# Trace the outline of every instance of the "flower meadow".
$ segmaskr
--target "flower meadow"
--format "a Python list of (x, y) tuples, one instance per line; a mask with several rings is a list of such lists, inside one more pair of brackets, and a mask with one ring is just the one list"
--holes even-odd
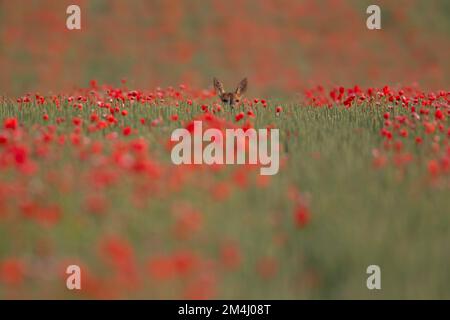
[[(450, 145), (449, 36), (448, 1), (401, 0), (380, 2), (381, 30), (369, 30), (366, 26), (368, 0), (239, 1), (121, 0), (28, 1), (0, 1), (0, 121), (0, 299), (134, 299), (362, 299), (450, 298), (450, 249)], [(194, 135), (197, 122), (203, 129), (261, 131), (271, 137), (279, 135), (276, 175), (261, 175), (261, 163), (240, 165), (174, 164), (172, 134), (177, 128)], [(238, 80), (248, 77), (249, 88), (234, 109), (222, 102), (212, 87), (214, 76), (223, 81), (224, 92), (232, 93)], [(81, 7), (80, 30), (66, 29), (67, 7), (73, 3)], [(68, 267), (75, 265), (81, 269), (81, 290), (70, 290), (66, 285)], [(368, 290), (368, 267), (375, 265), (381, 269), (381, 290)]]
[[(274, 99), (249, 96), (235, 109), (221, 105), (212, 88), (198, 89), (187, 84), (151, 90), (131, 88), (125, 80), (118, 87), (93, 82), (87, 87), (50, 95), (32, 93), (0, 100), (0, 299), (23, 298), (112, 299), (133, 298), (156, 299), (191, 299), (416, 298), (449, 298), (450, 195), (450, 92), (445, 90), (427, 91), (416, 87), (313, 87), (290, 99)], [(275, 176), (261, 176), (257, 165), (174, 165), (171, 161), (171, 132), (178, 128), (191, 129), (193, 121), (202, 121), (207, 128), (280, 129), (280, 170)], [(382, 269), (382, 290), (369, 291), (366, 286), (366, 268), (374, 263)], [(73, 264), (81, 266), (82, 290), (67, 290), (66, 285), (66, 267)]]
[[(226, 83), (233, 83), (245, 76), (249, 76), (251, 92), (256, 95), (276, 96), (286, 93), (290, 96), (311, 85), (376, 86), (419, 83), (424, 90), (447, 88), (450, 81), (450, 62), (448, 58), (450, 33), (449, 0), (407, 0), (385, 1), (357, 0), (211, 0), (207, 1), (171, 0), (74, 0), (70, 1), (38, 0), (18, 0), (14, 1), (0, 1), (0, 39), (1, 43), (0, 78), (1, 95), (16, 96), (26, 92), (68, 92), (76, 85), (84, 84), (94, 78), (103, 83), (117, 84), (121, 78), (126, 78), (134, 88), (166, 87), (184, 82), (199, 88), (205, 87), (215, 75)], [(381, 5), (382, 29), (377, 32), (366, 28), (366, 9), (373, 4)], [(72, 3), (81, 7), (81, 31), (71, 31), (66, 28), (66, 9)]]

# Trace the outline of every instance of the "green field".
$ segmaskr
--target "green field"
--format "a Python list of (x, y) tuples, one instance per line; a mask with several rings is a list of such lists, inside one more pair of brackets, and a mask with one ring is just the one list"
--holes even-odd
[[(201, 98), (186, 91), (177, 96), (170, 90), (162, 91), (163, 102), (154, 91), (145, 102), (124, 91), (122, 100), (97, 88), (94, 93), (82, 92), (72, 100), (68, 95), (41, 98), (32, 96), (30, 102), (3, 101), (0, 105), (1, 130), (0, 135), (0, 298), (135, 298), (156, 299), (175, 298), (274, 299), (449, 298), (450, 264), (449, 140), (448, 93), (443, 92), (436, 100), (412, 91), (404, 94), (409, 100), (408, 108), (387, 99), (403, 92), (393, 91), (385, 96), (352, 103), (348, 106), (336, 101), (331, 106), (313, 106), (301, 101), (268, 101), (266, 106), (251, 100), (232, 110), (225, 106), (217, 112), (216, 98)], [(257, 168), (246, 166), (174, 166), (170, 159), (170, 134), (174, 129), (188, 126), (193, 119), (201, 119), (208, 127), (250, 126), (257, 128), (271, 127), (280, 129), (280, 171), (276, 176), (262, 177)], [(80, 265), (82, 274), (82, 291), (66, 289), (65, 267), (72, 264)], [(381, 269), (381, 290), (367, 290), (368, 265), (378, 265)], [(236, 121), (238, 112), (245, 112), (244, 120)], [(383, 128), (392, 134), (391, 139), (381, 134)], [(414, 117), (413, 106), (421, 117)]]

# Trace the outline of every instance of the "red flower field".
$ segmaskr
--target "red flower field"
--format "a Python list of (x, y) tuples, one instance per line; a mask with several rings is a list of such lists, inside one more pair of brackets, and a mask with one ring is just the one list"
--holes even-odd
[[(1, 105), (3, 124), (0, 134), (1, 257), (0, 262), (1, 293), (4, 298), (41, 297), (123, 298), (128, 297), (166, 298), (268, 297), (265, 287), (284, 297), (321, 297), (337, 283), (343, 291), (338, 296), (347, 297), (346, 290), (358, 290), (344, 279), (374, 260), (386, 267), (399, 268), (404, 261), (422, 262), (425, 254), (437, 257), (446, 254), (439, 249), (447, 236), (442, 226), (448, 219), (448, 199), (450, 164), (449, 91), (426, 92), (416, 88), (335, 88), (328, 90), (318, 87), (307, 91), (301, 101), (279, 105), (248, 98), (236, 111), (217, 104), (212, 90), (193, 90), (187, 85), (147, 92), (99, 85), (93, 81), (91, 87), (67, 95), (25, 95), (14, 101), (4, 100)], [(170, 160), (170, 132), (177, 127), (189, 127), (193, 119), (201, 119), (208, 127), (227, 128), (275, 127), (281, 129), (281, 165), (279, 175), (262, 177), (254, 166), (202, 165), (173, 165)], [(72, 264), (81, 265), (83, 278), (82, 293), (73, 293), (65, 288), (65, 268)], [(417, 286), (406, 277), (395, 280), (395, 284), (413, 289)], [(410, 277), (419, 272), (418, 267), (405, 266)], [(434, 247), (433, 251), (424, 251), (422, 241)], [(393, 291), (386, 296), (416, 295)], [(444, 265), (436, 261), (430, 265), (439, 270)], [(439, 295), (438, 287), (432, 287), (430, 294)], [(360, 234), (365, 241), (354, 241)]]
[[(82, 1), (0, 1), (0, 227), (0, 299), (135, 299), (247, 299), (450, 298), (448, 284), (450, 205), (450, 86), (448, 1), (381, 1), (382, 29), (373, 31), (366, 28), (368, 1), (351, 0), (295, 1), (178, 1), (102, 0)], [(279, 172), (274, 175), (260, 175), (261, 164), (174, 164), (170, 156), (174, 146), (171, 135), (178, 128), (194, 134), (196, 121), (201, 121), (203, 128), (222, 133), (229, 129), (260, 129), (270, 137), (279, 129)], [(248, 91), (234, 109), (220, 100), (213, 87), (213, 76), (222, 80), (228, 93), (243, 77), (248, 77)], [(82, 29), (70, 31), (65, 26), (67, 6), (73, 2), (82, 8)], [(366, 269), (373, 264), (382, 269), (382, 290), (368, 290)], [(66, 267), (73, 265), (81, 267), (81, 290), (68, 290)]]

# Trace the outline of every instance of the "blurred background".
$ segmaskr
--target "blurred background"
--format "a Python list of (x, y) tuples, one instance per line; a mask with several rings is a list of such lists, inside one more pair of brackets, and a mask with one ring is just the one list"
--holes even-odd
[[(385, 1), (345, 0), (300, 0), (292, 1), (270, 0), (215, 0), (203, 1), (157, 0), (153, 1), (135, 0), (33, 0), (0, 0), (0, 95), (15, 95), (36, 91), (45, 94), (87, 85), (91, 79), (115, 85), (125, 78), (129, 87), (147, 89), (184, 83), (196, 87), (209, 87), (212, 76), (216, 76), (229, 86), (233, 86), (244, 76), (249, 76), (252, 94), (291, 94), (311, 85), (371, 85), (375, 86), (417, 83), (425, 89), (444, 89), (449, 87), (450, 0), (407, 0)], [(382, 11), (382, 30), (372, 32), (366, 28), (366, 7), (371, 4), (378, 4)], [(78, 4), (82, 11), (82, 30), (70, 31), (66, 29), (66, 8), (71, 4)]]

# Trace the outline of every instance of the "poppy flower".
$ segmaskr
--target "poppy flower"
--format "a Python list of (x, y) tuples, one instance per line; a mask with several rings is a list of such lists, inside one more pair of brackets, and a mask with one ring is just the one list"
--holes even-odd
[(16, 118), (8, 118), (4, 120), (4, 128), (7, 129), (15, 130), (17, 128), (18, 124), (18, 122)]
[(130, 127), (125, 127), (122, 132), (124, 136), (128, 136), (130, 135), (132, 131)]
[(0, 282), (9, 285), (20, 285), (24, 281), (25, 269), (24, 263), (20, 259), (16, 258), (7, 258), (0, 262)]
[(221, 248), (221, 260), (223, 264), (226, 268), (233, 269), (237, 268), (240, 264), (242, 259), (240, 251), (238, 247), (233, 243), (225, 243)]
[(428, 163), (428, 172), (429, 172), (431, 176), (436, 177), (439, 173), (440, 170), (438, 161), (434, 160), (430, 160)]
[(241, 113), (238, 113), (235, 117), (236, 122), (238, 122), (242, 119), (243, 119), (245, 115), (244, 112), (239, 112)]
[(437, 110), (436, 110), (435, 114), (435, 118), (439, 120), (440, 120), (444, 119), (444, 115), (442, 111), (439, 109)]
[(295, 224), (299, 229), (303, 228), (309, 223), (310, 219), (310, 214), (309, 210), (306, 206), (302, 205), (300, 205), (295, 209), (294, 214)]

